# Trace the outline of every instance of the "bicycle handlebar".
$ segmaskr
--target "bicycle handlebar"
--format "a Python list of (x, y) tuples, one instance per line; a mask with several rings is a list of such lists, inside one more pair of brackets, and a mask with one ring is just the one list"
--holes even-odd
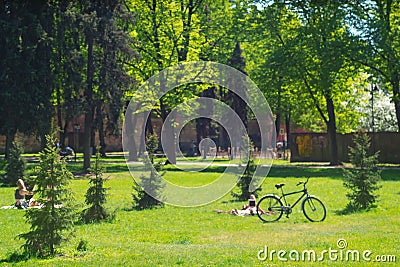
[(307, 184), (310, 178), (311, 177), (307, 177), (307, 178), (306, 182), (302, 182), (302, 181), (297, 184), (297, 186), (304, 184), (304, 186)]

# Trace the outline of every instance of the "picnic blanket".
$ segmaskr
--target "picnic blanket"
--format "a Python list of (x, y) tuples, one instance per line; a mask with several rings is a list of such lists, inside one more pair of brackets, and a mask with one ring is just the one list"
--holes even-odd
[(19, 209), (15, 206), (13, 205), (11, 206), (2, 206), (1, 209)]
[[(14, 205), (10, 206), (2, 206), (1, 209), (19, 209), (19, 208)], [(41, 208), (42, 206), (43, 205), (39, 205), (37, 206), (33, 206), (27, 207), (30, 208)], [(21, 209), (23, 210), (26, 209), (28, 208), (20, 208)]]

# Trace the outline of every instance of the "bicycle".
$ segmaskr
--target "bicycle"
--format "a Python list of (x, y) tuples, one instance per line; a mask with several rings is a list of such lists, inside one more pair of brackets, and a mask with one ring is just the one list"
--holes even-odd
[[(283, 183), (275, 185), (277, 190), (281, 189), (282, 195), (280, 196), (274, 194), (270, 194), (265, 196), (261, 198), (257, 204), (257, 214), (260, 219), (264, 222), (271, 222), (278, 221), (282, 216), (285, 212), (287, 219), (292, 212), (292, 209), (303, 199), (301, 206), (303, 213), (308, 220), (312, 222), (319, 222), (323, 221), (326, 217), (326, 209), (324, 205), (321, 200), (314, 196), (310, 195), (306, 186), (308, 182), (310, 177), (308, 177), (306, 182), (299, 182), (297, 186), (303, 185), (303, 189), (298, 191), (294, 191), (289, 193), (284, 194), (283, 188), (285, 184)], [(286, 196), (297, 194), (302, 194), (296, 201), (293, 205), (287, 204)]]

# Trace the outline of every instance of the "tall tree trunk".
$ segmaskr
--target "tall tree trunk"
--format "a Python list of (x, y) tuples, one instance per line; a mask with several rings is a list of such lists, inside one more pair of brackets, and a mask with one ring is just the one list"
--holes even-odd
[[(207, 118), (197, 118), (196, 121), (196, 134), (197, 132), (196, 140), (198, 144), (202, 140), (200, 139), (207, 137), (211, 138), (215, 131), (212, 126), (211, 121), (211, 119)], [(205, 97), (209, 98), (216, 99), (215, 86), (212, 86), (200, 93), (200, 97)], [(206, 106), (201, 109), (200, 114), (213, 114), (213, 109), (209, 107)], [(221, 146), (221, 144), (218, 145)]]
[(140, 131), (141, 135), (141, 140), (145, 140), (145, 142), (140, 141), (139, 146), (139, 156), (142, 156), (143, 154), (146, 150), (146, 143), (145, 143), (147, 138), (146, 137), (146, 123), (147, 125), (146, 120), (145, 122), (143, 117), (143, 122), (141, 123), (143, 123)]
[[(163, 144), (164, 150), (167, 149), (168, 151), (169, 158), (166, 162), (167, 164), (169, 163), (176, 164), (176, 155), (175, 134), (173, 131), (167, 138), (169, 138), (168, 144)], [(167, 121), (167, 107), (162, 99), (160, 99), (161, 119), (162, 117), (163, 124), (167, 124), (167, 128), (169, 125), (172, 129), (174, 129), (172, 121)], [(161, 89), (165, 91), (165, 82), (163, 76), (160, 81), (161, 86), (160, 84)], [(166, 151), (163, 152), (166, 153)]]
[(393, 103), (394, 101), (396, 115), (398, 128), (398, 132), (400, 132), (400, 97), (399, 78), (399, 74), (397, 70), (395, 70), (393, 74), (392, 80), (393, 98)]
[(95, 155), (97, 152), (96, 148), (97, 146), (95, 142), (96, 141), (95, 138), (96, 131), (97, 127), (97, 123), (94, 115), (93, 118), (92, 128), (90, 140), (91, 155)]
[(326, 96), (327, 109), (328, 113), (328, 121), (327, 126), (329, 143), (330, 153), (330, 165), (335, 166), (340, 164), (338, 156), (338, 151), (336, 133), (336, 121), (335, 116), (333, 99), (330, 97)]
[[(291, 133), (290, 122), (290, 112), (289, 110), (285, 117), (286, 134), (286, 143), (284, 145), (285, 151), (289, 149), (290, 146), (289, 141), (290, 140), (289, 138)], [(285, 153), (285, 159), (289, 158), (288, 157), (289, 152)]]
[[(66, 146), (65, 141), (67, 133), (68, 121), (66, 117), (64, 125), (61, 129), (63, 129), (62, 130), (60, 134), (60, 145), (61, 147), (65, 147)], [(75, 144), (75, 139), (74, 141), (74, 145), (73, 149), (77, 152), (79, 145)], [(75, 128), (74, 129), (74, 136), (75, 134)], [(73, 124), (73, 127), (76, 127), (74, 126)]]
[[(187, 60), (188, 50), (189, 52), (190, 36), (191, 26), (193, 13), (194, 13), (195, 4), (194, 4), (193, 0), (189, 0), (187, 6), (184, 5), (184, 1), (180, 2), (181, 6), (182, 18), (182, 24), (183, 30), (182, 35), (183, 39), (183, 43), (182, 47), (178, 50), (178, 62), (182, 62)], [(187, 18), (185, 12), (185, 11), (187, 8)]]
[(84, 162), (83, 168), (84, 172), (88, 172), (89, 167), (90, 168), (91, 148), (92, 130), (93, 120), (94, 116), (92, 111), (87, 111), (85, 115), (84, 126), (83, 142)]
[(98, 110), (99, 111), (95, 114), (98, 118), (98, 129), (99, 135), (100, 149), (99, 151), (101, 156), (104, 157), (106, 156), (106, 152), (105, 154), (107, 143), (106, 145), (105, 136), (104, 125), (103, 120), (103, 116), (102, 112)]
[(147, 119), (146, 128), (146, 136), (149, 135), (153, 135), (154, 133), (152, 121), (152, 113), (150, 113)]
[(59, 86), (56, 86), (56, 95), (57, 113), (57, 119), (58, 127), (60, 130), (60, 134), (59, 138), (60, 142), (60, 146), (64, 147), (65, 145), (65, 133), (62, 123), (62, 113), (61, 102), (61, 98), (60, 94), (61, 94)]
[(276, 114), (275, 124), (276, 130), (275, 128), (276, 132), (276, 136), (279, 137), (280, 133), (281, 116), (281, 114), (279, 110)]
[(9, 161), (10, 159), (10, 151), (12, 146), (12, 142), (14, 141), (16, 133), (16, 131), (12, 129), (8, 129), (6, 133), (6, 138), (5, 155), (5, 160)]
[(86, 102), (88, 106), (85, 111), (84, 131), (83, 140), (84, 160), (83, 169), (86, 173), (90, 167), (90, 161), (91, 155), (90, 151), (91, 139), (92, 128), (94, 116), (94, 110), (92, 105), (93, 89), (94, 62), (93, 61), (93, 38), (90, 33), (87, 36), (88, 55), (87, 56), (87, 87), (85, 93)]
[(278, 137), (280, 133), (281, 114), (281, 109), (282, 111), (281, 104), (281, 89), (282, 77), (279, 77), (278, 86), (277, 85), (278, 93), (278, 97), (276, 113), (276, 118), (275, 122), (276, 130), (276, 136)]
[[(137, 145), (136, 142), (134, 132), (136, 127), (137, 121), (137, 115), (133, 116), (132, 115), (132, 110), (128, 107), (126, 112), (126, 116), (125, 121), (126, 119), (125, 135), (128, 139), (126, 144), (127, 144), (129, 156), (128, 159), (130, 161), (138, 161)], [(129, 131), (127, 133), (126, 129), (127, 130)]]

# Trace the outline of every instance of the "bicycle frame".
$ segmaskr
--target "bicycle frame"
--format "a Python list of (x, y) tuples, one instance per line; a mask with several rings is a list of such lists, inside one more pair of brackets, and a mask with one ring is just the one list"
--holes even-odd
[(283, 192), (283, 188), (281, 188), (282, 196), (279, 198), (284, 200), (284, 204), (287, 208), (288, 204), (286, 198), (286, 196), (288, 196), (303, 193), (295, 202), (293, 205), (290, 205), (291, 208), (295, 207), (304, 197), (309, 195), (308, 192), (307, 188), (303, 188), (303, 189), (298, 191), (287, 193), (286, 194)]

